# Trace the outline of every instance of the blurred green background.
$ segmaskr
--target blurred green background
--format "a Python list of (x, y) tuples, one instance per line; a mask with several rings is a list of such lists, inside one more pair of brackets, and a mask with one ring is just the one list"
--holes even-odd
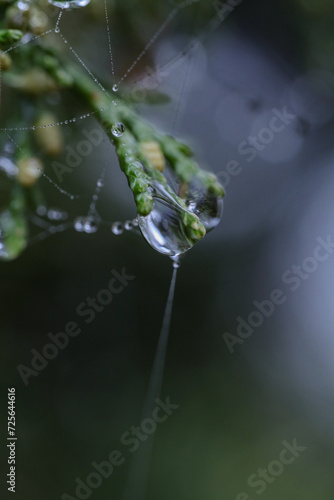
[[(332, 255), (304, 278), (295, 292), (281, 279), (284, 273), (313, 255), (319, 237), (325, 239), (333, 233), (334, 127), (334, 2), (330, 0), (242, 1), (213, 33), (206, 32), (216, 14), (213, 2), (200, 0), (179, 12), (125, 82), (130, 90), (135, 80), (145, 77), (146, 67), (159, 68), (174, 58), (194, 39), (201, 42), (162, 78), (158, 90), (171, 97), (168, 104), (152, 106), (142, 103), (139, 111), (159, 128), (190, 142), (202, 164), (216, 172), (226, 187), (224, 214), (220, 225), (184, 257), (178, 276), (162, 396), (181, 406), (171, 417), (156, 429), (146, 500), (228, 500), (263, 497), (269, 500), (334, 500), (333, 460), (334, 444), (333, 413), (333, 339), (334, 259)], [(170, 261), (149, 248), (140, 236), (129, 232), (117, 237), (110, 232), (110, 224), (103, 224), (95, 235), (86, 235), (70, 229), (32, 244), (17, 261), (0, 264), (1, 308), (1, 425), (3, 458), (8, 457), (5, 448), (7, 387), (17, 388), (17, 498), (21, 500), (56, 499), (65, 493), (74, 496), (77, 476), (84, 480), (93, 471), (91, 463), (105, 461), (112, 450), (121, 449), (127, 460), (91, 494), (91, 499), (121, 499), (132, 454), (120, 444), (120, 436), (133, 425), (140, 425), (142, 407), (155, 352), (172, 271)], [(106, 141), (71, 174), (65, 177), (60, 187), (83, 198), (71, 202), (44, 179), (40, 180), (49, 205), (67, 211), (70, 220), (86, 213), (101, 170), (107, 165), (106, 180), (96, 208), (105, 222), (135, 217), (133, 201), (111, 145)], [(177, 2), (125, 1), (108, 2), (115, 73), (120, 79)], [(103, 3), (93, 2), (88, 8), (63, 14), (62, 32), (91, 70), (108, 83), (111, 79)], [(68, 321), (78, 321), (83, 331), (25, 387), (16, 369), (19, 364), (29, 366), (33, 347), (40, 352), (47, 341), (47, 334), (61, 332)], [(224, 340), (223, 333), (236, 334), (238, 316), (246, 319), (255, 308), (253, 301), (264, 301), (275, 288), (283, 289), (287, 299), (231, 354)], [(136, 277), (89, 326), (76, 315), (76, 307), (88, 296), (94, 297), (109, 282), (111, 270), (122, 270)], [(240, 144), (267, 126), (276, 108), (281, 111), (286, 107), (296, 118), (250, 161), (237, 150)], [(294, 441), (307, 449), (259, 494), (247, 482), (249, 477), (278, 458), (285, 441)], [(65, 118), (85, 111), (65, 96), (61, 102), (48, 104)], [(82, 139), (82, 129), (92, 130), (97, 125), (90, 119), (66, 132), (66, 142), (73, 146)], [(230, 177), (226, 166), (231, 159), (239, 162), (240, 174)], [(11, 104), (5, 101), (4, 112), (9, 114)], [(8, 494), (3, 477), (1, 487)]]

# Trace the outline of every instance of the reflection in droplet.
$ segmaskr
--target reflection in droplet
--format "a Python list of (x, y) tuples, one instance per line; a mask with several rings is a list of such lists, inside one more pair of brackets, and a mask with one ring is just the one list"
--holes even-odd
[(222, 216), (223, 208), (223, 198), (211, 193), (198, 181), (194, 181), (190, 184), (187, 196), (187, 204), (190, 211), (196, 214), (203, 224), (207, 232), (208, 232), (215, 228), (219, 223)]
[(119, 88), (117, 84), (114, 84), (112, 88), (113, 91), (116, 92), (120, 89)]

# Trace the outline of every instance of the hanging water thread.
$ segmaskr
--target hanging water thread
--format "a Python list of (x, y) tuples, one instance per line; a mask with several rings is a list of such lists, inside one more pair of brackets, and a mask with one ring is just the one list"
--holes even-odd
[[(169, 336), (175, 289), (178, 265), (174, 264), (172, 277), (164, 315), (160, 334), (150, 378), (142, 415), (142, 420), (149, 417), (154, 409), (155, 405), (155, 400), (160, 396), (164, 372), (168, 340)], [(154, 435), (145, 442), (144, 441), (136, 452), (131, 461), (126, 484), (123, 496), (123, 500), (144, 500), (146, 492), (148, 472), (150, 466), (154, 441)]]

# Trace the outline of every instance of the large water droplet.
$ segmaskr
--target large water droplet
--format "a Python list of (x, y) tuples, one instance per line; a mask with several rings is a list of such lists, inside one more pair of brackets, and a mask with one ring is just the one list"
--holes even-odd
[(89, 4), (90, 0), (48, 0), (50, 4), (63, 9), (68, 9), (68, 10), (87, 6)]
[(138, 216), (139, 227), (144, 237), (151, 247), (161, 253), (173, 257), (180, 255), (191, 248), (194, 244), (187, 237), (182, 219), (182, 215), (178, 208), (161, 199), (154, 197), (154, 207), (148, 216)]
[(189, 210), (197, 215), (199, 219), (200, 219), (206, 230), (208, 232), (215, 228), (219, 223), (223, 212), (223, 198), (208, 191), (208, 189), (198, 181), (194, 180), (190, 185), (186, 200), (187, 205)]
[(120, 122), (118, 122), (114, 124), (111, 129), (112, 134), (116, 137), (121, 137), (123, 134), (125, 130), (125, 126)]

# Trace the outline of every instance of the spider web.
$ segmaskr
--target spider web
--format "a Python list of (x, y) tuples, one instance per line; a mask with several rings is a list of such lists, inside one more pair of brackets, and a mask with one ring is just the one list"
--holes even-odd
[[(121, 77), (116, 80), (107, 0), (104, 0), (104, 9), (107, 40), (107, 49), (109, 53), (111, 73), (115, 88), (126, 81), (141, 60), (152, 48), (162, 34), (182, 10), (191, 7), (197, 0), (184, 1), (172, 7), (166, 18), (161, 24), (138, 55), (129, 66)], [(74, 228), (76, 217), (70, 220), (67, 211), (40, 206), (36, 213), (29, 216), (30, 221), (38, 232), (28, 240), (28, 245), (30, 246), (57, 233)], [(110, 98), (110, 94), (90, 68), (90, 65), (68, 41), (62, 31), (62, 22), (67, 13), (65, 9), (61, 8), (53, 29), (49, 29), (41, 34), (33, 36), (26, 34), (21, 41), (7, 49), (3, 54), (10, 54), (24, 45), (30, 44), (40, 39), (50, 36), (56, 36), (64, 43), (64, 48), (77, 64), (78, 63), (101, 90)], [(0, 128), (0, 132), (5, 135), (15, 149), (19, 151), (22, 156), (28, 158), (29, 154), (18, 143), (16, 136), (19, 132), (27, 132), (31, 134), (54, 127), (76, 127), (95, 115), (95, 110), (81, 114), (64, 118), (58, 121), (41, 124), (37, 126), (32, 123), (27, 123), (23, 126), (6, 127)], [(121, 222), (105, 221), (98, 217), (97, 206), (98, 200), (102, 185), (100, 175), (96, 181), (96, 187), (91, 195), (84, 195), (74, 194), (63, 188), (47, 173), (43, 171), (41, 175), (51, 186), (63, 196), (68, 198), (72, 202), (90, 196), (91, 200), (88, 206), (87, 217), (96, 217), (101, 225), (116, 225), (119, 229)], [(189, 43), (181, 52), (160, 67), (170, 72), (190, 57), (196, 47), (196, 43)], [(186, 87), (191, 71), (187, 71), (183, 80), (180, 97), (172, 124), (171, 133), (175, 128)], [(125, 229), (133, 229), (135, 220), (125, 223)], [(2, 74), (0, 66), (0, 107), (2, 96)], [(203, 32), (202, 37), (211, 31), (209, 24)], [(136, 80), (130, 85), (130, 89), (137, 85), (141, 80)], [(120, 234), (124, 232), (119, 230), (113, 234)], [(104, 178), (105, 172), (105, 166), (102, 173)]]

